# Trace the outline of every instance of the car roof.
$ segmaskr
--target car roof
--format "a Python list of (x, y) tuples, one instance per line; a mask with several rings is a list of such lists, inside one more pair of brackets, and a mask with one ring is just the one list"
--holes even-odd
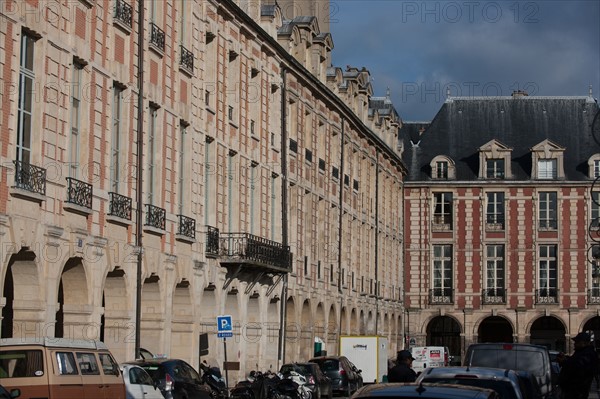
[(184, 361), (180, 359), (162, 358), (154, 358), (152, 359), (142, 359), (131, 361), (124, 362), (124, 364), (136, 365), (140, 366), (145, 365), (157, 365), (174, 363), (179, 362), (184, 362)]
[(432, 398), (462, 399), (475, 398), (487, 398), (491, 395), (496, 394), (493, 390), (482, 388), (451, 384), (413, 384), (391, 383), (380, 383), (382, 384), (367, 385), (354, 394), (353, 399), (359, 398), (380, 397), (407, 397)]
[(426, 378), (427, 376), (444, 377), (460, 375), (475, 375), (481, 378), (493, 378), (499, 380), (512, 380), (519, 379), (515, 371), (507, 369), (480, 367), (466, 367), (454, 366), (452, 367), (446, 367), (428, 368), (422, 372), (418, 379)]
[(547, 347), (539, 345), (526, 343), (511, 343), (505, 342), (507, 343), (476, 343), (469, 345), (468, 349), (483, 347), (497, 348), (500, 347), (507, 350), (509, 349), (530, 348), (542, 349), (547, 350)]

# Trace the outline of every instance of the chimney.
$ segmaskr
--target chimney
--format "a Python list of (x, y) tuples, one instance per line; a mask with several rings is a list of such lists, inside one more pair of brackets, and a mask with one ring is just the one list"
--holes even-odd
[(528, 94), (526, 91), (522, 90), (516, 90), (512, 92), (512, 97), (515, 98), (520, 98), (528, 96)]

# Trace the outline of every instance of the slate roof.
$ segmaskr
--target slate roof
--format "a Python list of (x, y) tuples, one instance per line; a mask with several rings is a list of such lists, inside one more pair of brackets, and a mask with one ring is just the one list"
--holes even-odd
[[(592, 123), (599, 108), (597, 101), (590, 97), (527, 97), (451, 97), (444, 104), (429, 125), (424, 122), (411, 123), (406, 121), (400, 131), (400, 138), (404, 143), (403, 159), (409, 170), (406, 181), (429, 181), (431, 173), (430, 162), (435, 156), (446, 155), (454, 161), (456, 168), (456, 180), (463, 181), (478, 180), (479, 158), (478, 148), (494, 138), (512, 149), (512, 166), (513, 180), (530, 180), (531, 168), (531, 148), (547, 139), (565, 148), (564, 157), (565, 180), (582, 181), (589, 180), (587, 162), (590, 156), (600, 152), (600, 145), (594, 140), (591, 130)], [(600, 116), (594, 127), (600, 133)], [(418, 135), (418, 130), (423, 127), (427, 128), (422, 134)]]

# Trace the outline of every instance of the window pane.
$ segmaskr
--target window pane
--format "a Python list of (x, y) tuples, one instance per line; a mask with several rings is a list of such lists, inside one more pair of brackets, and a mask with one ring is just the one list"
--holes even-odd
[(94, 353), (85, 353), (77, 352), (77, 361), (79, 365), (80, 372), (84, 375), (98, 375), (100, 374), (98, 365)]
[(76, 368), (74, 356), (71, 352), (58, 352), (56, 354), (59, 371), (60, 375), (74, 375), (78, 374), (77, 368)]
[(43, 358), (41, 350), (9, 350), (7, 351), (0, 351), (0, 376), (11, 378), (38, 377), (44, 375)]

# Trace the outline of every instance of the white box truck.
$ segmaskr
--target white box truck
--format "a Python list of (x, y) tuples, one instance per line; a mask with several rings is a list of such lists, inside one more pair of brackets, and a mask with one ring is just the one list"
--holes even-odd
[(373, 383), (380, 383), (387, 374), (388, 364), (388, 343), (387, 338), (378, 336), (341, 336), (340, 341), (340, 355), (348, 358), (361, 372), (364, 384)]

